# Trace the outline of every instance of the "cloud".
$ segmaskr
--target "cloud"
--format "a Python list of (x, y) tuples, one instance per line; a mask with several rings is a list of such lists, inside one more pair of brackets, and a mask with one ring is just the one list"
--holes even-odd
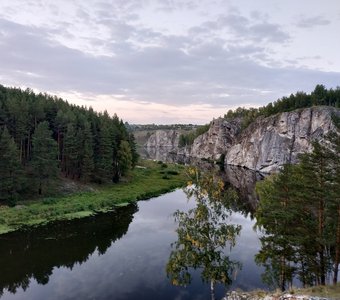
[[(232, 45), (226, 48), (220, 40), (195, 44), (196, 39), (189, 36), (176, 39), (159, 36), (163, 45), (138, 49), (134, 48), (133, 43), (120, 43), (117, 48), (113, 44), (113, 50), (120, 48), (113, 57), (87, 55), (78, 50), (72, 49), (50, 40), (48, 32), (38, 28), (20, 25), (1, 19), (0, 24), (4, 35), (1, 41), (0, 58), (2, 67), (0, 72), (2, 77), (6, 76), (14, 81), (21, 82), (43, 90), (68, 91), (80, 91), (84, 93), (103, 94), (121, 94), (122, 89), (128, 90), (125, 94), (130, 101), (140, 100), (166, 104), (185, 105), (204, 103), (219, 106), (227, 104), (231, 105), (255, 102), (255, 97), (263, 98), (262, 94), (254, 92), (250, 93), (247, 89), (260, 90), (277, 90), (278, 94), (286, 90), (303, 89), (307, 84), (308, 90), (323, 79), (334, 83), (339, 81), (339, 73), (325, 73), (300, 69), (282, 69), (265, 67), (253, 61), (251, 55), (263, 53), (264, 49), (258, 46), (244, 46)], [(183, 42), (192, 45), (188, 53), (182, 52)], [(226, 94), (230, 95), (221, 104), (221, 98), (213, 95)], [(141, 33), (136, 29), (132, 35)], [(294, 81), (299, 83), (294, 86)]]
[[(92, 6), (75, 0), (51, 7), (43, 2), (34, 9), (41, 10), (42, 18), (28, 20), (28, 10), (24, 10), (24, 16), (6, 13), (0, 8), (0, 77), (3, 84), (26, 86), (69, 96), (79, 100), (81, 94), (87, 102), (100, 103), (97, 108), (102, 109), (104, 103), (112, 110), (116, 109), (122, 112), (125, 104), (127, 114), (133, 115), (141, 122), (140, 118), (132, 112), (134, 106), (140, 112), (142, 102), (154, 116), (163, 111), (172, 111), (171, 118), (175, 119), (176, 113), (193, 111), (197, 113), (197, 120), (202, 121), (203, 116), (199, 110), (201, 106), (208, 117), (208, 111), (215, 113), (220, 110), (222, 114), (231, 107), (240, 106), (261, 105), (297, 90), (311, 91), (318, 82), (335, 87), (340, 81), (340, 74), (336, 72), (323, 72), (301, 67), (300, 56), (275, 59), (276, 52), (290, 44), (293, 37), (284, 27), (271, 21), (263, 14), (252, 12), (250, 17), (234, 9), (222, 15), (220, 10), (215, 15), (196, 19), (180, 32), (169, 32), (146, 24), (141, 12), (147, 7), (156, 19), (161, 5), (165, 14), (168, 9), (168, 16), (185, 11), (195, 10), (200, 3), (195, 1), (158, 1), (120, 0), (109, 2), (102, 0), (94, 1)], [(103, 99), (103, 94), (112, 98), (112, 102)], [(145, 119), (148, 111), (143, 109)]]
[(325, 26), (331, 24), (331, 21), (327, 19), (326, 19), (322, 16), (316, 16), (312, 17), (300, 17), (302, 18), (298, 21), (297, 26), (303, 28), (311, 28), (321, 26)]

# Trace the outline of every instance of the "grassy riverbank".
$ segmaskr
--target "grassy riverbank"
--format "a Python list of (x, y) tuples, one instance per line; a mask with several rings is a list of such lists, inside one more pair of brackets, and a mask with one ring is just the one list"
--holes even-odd
[(14, 207), (10, 207), (4, 206), (0, 207), (0, 234), (2, 234), (25, 227), (40, 225), (57, 220), (80, 218), (92, 215), (100, 211), (108, 211), (117, 206), (123, 206), (135, 201), (147, 199), (157, 196), (170, 191), (185, 184), (185, 170), (183, 166), (179, 165), (168, 164), (168, 165), (150, 161), (142, 161), (140, 166), (136, 167), (126, 179), (126, 182), (122, 182), (118, 184), (111, 184), (103, 186), (95, 186), (91, 185), (94, 191), (88, 192), (76, 193), (68, 196), (52, 197), (37, 200), (27, 201), (23, 201)]

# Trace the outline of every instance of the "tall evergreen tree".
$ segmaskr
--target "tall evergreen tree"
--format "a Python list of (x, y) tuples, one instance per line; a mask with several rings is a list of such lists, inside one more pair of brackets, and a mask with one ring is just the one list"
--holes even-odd
[(32, 149), (32, 159), (31, 163), (33, 171), (34, 177), (39, 195), (44, 194), (48, 190), (52, 183), (52, 180), (56, 178), (57, 172), (57, 143), (53, 140), (52, 136), (52, 132), (49, 128), (48, 122), (45, 121), (37, 125), (36, 129), (32, 137), (33, 148)]
[(131, 169), (132, 165), (132, 158), (133, 160), (132, 154), (129, 143), (128, 142), (123, 140), (120, 145), (118, 152), (118, 164), (119, 172), (119, 176), (125, 175), (128, 170)]
[(110, 133), (110, 131), (108, 125), (104, 124), (103, 124), (100, 129), (99, 136), (98, 159), (96, 165), (96, 175), (98, 180), (101, 181), (105, 181), (112, 180), (113, 176), (113, 166), (112, 143), (112, 139)]
[(14, 204), (18, 198), (18, 194), (21, 188), (22, 188), (23, 176), (22, 168), (20, 162), (19, 156), (19, 152), (13, 138), (10, 135), (6, 127), (5, 127), (0, 137), (0, 200), (6, 201), (10, 204)]
[(63, 167), (66, 177), (70, 176), (74, 179), (78, 173), (79, 159), (79, 150), (78, 143), (79, 143), (74, 125), (72, 123), (68, 124), (64, 140), (64, 162)]
[(87, 121), (84, 125), (84, 127), (82, 145), (81, 169), (81, 176), (84, 181), (88, 181), (92, 178), (94, 169), (94, 161), (93, 154), (94, 156), (93, 147), (93, 139), (91, 131), (90, 125)]
[(139, 157), (138, 150), (137, 152), (137, 147), (133, 133), (130, 133), (129, 136), (129, 140), (128, 140), (131, 151), (132, 159), (131, 163), (132, 167), (135, 167), (138, 161)]

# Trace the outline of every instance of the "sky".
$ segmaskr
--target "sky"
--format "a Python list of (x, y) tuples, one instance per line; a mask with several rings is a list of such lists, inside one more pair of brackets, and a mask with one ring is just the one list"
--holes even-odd
[(137, 124), (206, 123), (238, 107), (258, 107), (298, 91), (312, 92), (316, 84), (323, 84), (329, 89), (340, 85), (340, 0), (332, 0), (129, 0), (0, 0), (0, 84), (24, 88), (28, 87), (37, 92), (46, 92), (78, 105), (91, 106), (98, 111), (107, 110), (111, 116), (115, 113), (126, 122)]

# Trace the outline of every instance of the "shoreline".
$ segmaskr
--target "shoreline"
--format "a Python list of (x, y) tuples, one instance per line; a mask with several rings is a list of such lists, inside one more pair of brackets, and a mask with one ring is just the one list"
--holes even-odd
[(141, 200), (146, 200), (172, 191), (185, 185), (185, 167), (181, 165), (159, 163), (152, 161), (144, 160), (140, 162), (142, 167), (137, 167), (131, 172), (129, 181), (106, 185), (98, 186), (95, 191), (81, 192), (65, 196), (48, 197), (32, 201), (21, 201), (20, 205), (13, 207), (4, 206), (0, 208), (0, 235), (23, 229), (29, 229), (38, 226), (42, 226), (55, 221), (78, 219), (110, 211), (116, 207), (122, 207)]

